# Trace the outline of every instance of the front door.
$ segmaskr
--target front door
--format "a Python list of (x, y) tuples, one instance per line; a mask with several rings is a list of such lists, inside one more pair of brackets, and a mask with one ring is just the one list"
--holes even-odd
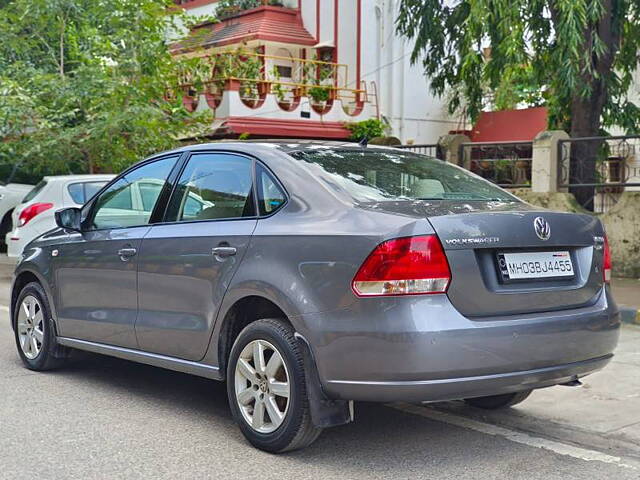
[(141, 350), (192, 360), (204, 358), (218, 309), (228, 286), (247, 248), (257, 221), (253, 196), (253, 161), (247, 157), (224, 153), (196, 153), (189, 158), (169, 203), (164, 223), (154, 225), (142, 241), (138, 270), (139, 314), (136, 326), (137, 336)]
[(137, 294), (137, 263), (142, 239), (150, 230), (150, 219), (166, 179), (179, 157), (173, 156), (150, 162), (128, 172), (113, 183), (88, 207), (82, 233), (71, 233), (67, 243), (59, 247), (54, 263), (57, 290), (56, 297), (59, 331), (61, 336), (133, 348), (137, 347), (134, 327), (138, 309)]

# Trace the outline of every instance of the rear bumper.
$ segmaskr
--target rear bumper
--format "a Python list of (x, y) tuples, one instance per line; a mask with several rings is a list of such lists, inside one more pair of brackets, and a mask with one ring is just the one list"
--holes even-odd
[(544, 387), (566, 382), (592, 373), (604, 367), (611, 357), (618, 340), (620, 324), (619, 312), (606, 286), (591, 306), (577, 309), (530, 314), (477, 319), (466, 318), (453, 307), (445, 295), (360, 299), (349, 308), (325, 313), (303, 315), (297, 318), (296, 328), (310, 343), (324, 392), (331, 398), (367, 401), (437, 401), (490, 395)]
[(16, 230), (11, 231), (6, 234), (5, 238), (5, 242), (7, 246), (7, 257), (17, 258), (21, 255), (23, 250), (26, 243), (21, 237), (20, 233)]
[(418, 402), (423, 401), (442, 401), (510, 393), (519, 391), (546, 387), (568, 382), (595, 372), (601, 369), (609, 362), (613, 355), (568, 364), (531, 370), (471, 377), (401, 382), (366, 382), (328, 381), (327, 388), (333, 395), (354, 400), (387, 402), (396, 401)]

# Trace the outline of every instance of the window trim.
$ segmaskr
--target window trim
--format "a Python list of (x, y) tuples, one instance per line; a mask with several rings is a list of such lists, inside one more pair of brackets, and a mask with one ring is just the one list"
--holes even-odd
[[(183, 162), (187, 152), (171, 152), (143, 160), (133, 165), (122, 172), (100, 189), (89, 202), (82, 207), (82, 210), (88, 209), (85, 219), (81, 224), (81, 232), (92, 232), (114, 230), (121, 230), (131, 228), (137, 228), (146, 226), (150, 226), (156, 223), (156, 219), (158, 215), (169, 185), (169, 181), (176, 170), (182, 167)], [(166, 180), (147, 223), (136, 225), (102, 228), (88, 228), (96, 213), (95, 208), (96, 202), (109, 187), (117, 182), (122, 178), (134, 171), (155, 162), (165, 160), (174, 157), (176, 160)]]
[[(171, 193), (167, 201), (164, 213), (161, 220), (155, 224), (167, 225), (188, 224), (207, 222), (240, 221), (245, 220), (255, 220), (260, 218), (257, 201), (256, 186), (256, 163), (257, 159), (251, 155), (241, 152), (229, 150), (223, 150), (212, 149), (208, 150), (201, 150), (189, 151), (187, 156), (184, 160), (171, 191)], [(168, 220), (169, 207), (176, 193), (179, 180), (187, 166), (190, 159), (194, 156), (202, 154), (222, 154), (235, 156), (244, 158), (252, 162), (251, 168), (252, 182), (252, 186), (250, 194), (253, 201), (254, 215), (250, 216), (236, 217), (213, 219), (185, 220)]]

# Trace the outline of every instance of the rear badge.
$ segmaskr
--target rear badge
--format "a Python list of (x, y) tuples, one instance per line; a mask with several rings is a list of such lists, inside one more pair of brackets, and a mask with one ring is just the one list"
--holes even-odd
[(51, 252), (51, 256), (53, 257), (57, 257), (59, 253), (60, 252), (56, 249), (53, 249)]
[(473, 237), (471, 238), (459, 238), (445, 239), (445, 244), (453, 246), (459, 246), (480, 245), (500, 243), (500, 237)]
[(550, 226), (546, 220), (542, 217), (536, 217), (534, 220), (534, 229), (536, 234), (541, 240), (545, 241), (549, 239), (551, 234)]
[(597, 250), (602, 250), (604, 246), (604, 237), (600, 236), (595, 236), (593, 237), (594, 241), (594, 249)]

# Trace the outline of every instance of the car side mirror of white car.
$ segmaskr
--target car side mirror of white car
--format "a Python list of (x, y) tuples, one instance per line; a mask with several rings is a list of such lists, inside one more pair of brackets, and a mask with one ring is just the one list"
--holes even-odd
[(71, 207), (69, 208), (62, 209), (55, 212), (55, 219), (57, 226), (67, 230), (80, 231), (81, 229), (81, 208)]

